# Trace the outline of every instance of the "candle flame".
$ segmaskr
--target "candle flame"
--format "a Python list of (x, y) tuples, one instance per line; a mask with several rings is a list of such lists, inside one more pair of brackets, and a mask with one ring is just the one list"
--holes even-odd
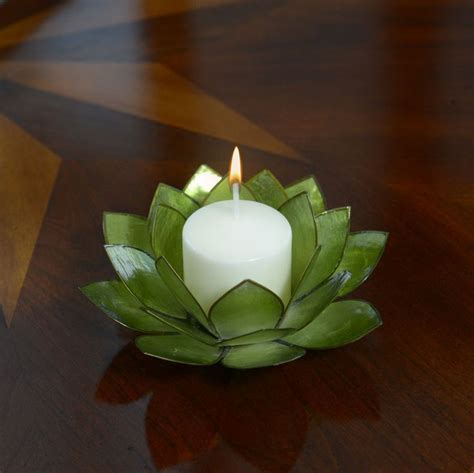
[(230, 169), (229, 178), (229, 183), (231, 187), (234, 184), (241, 184), (242, 180), (241, 164), (240, 153), (238, 147), (235, 147), (233, 152)]

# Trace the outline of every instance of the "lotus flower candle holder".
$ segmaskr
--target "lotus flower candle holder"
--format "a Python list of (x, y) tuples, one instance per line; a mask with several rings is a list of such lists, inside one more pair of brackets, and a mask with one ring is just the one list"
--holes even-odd
[(120, 324), (142, 334), (135, 339), (136, 345), (144, 354), (171, 361), (194, 365), (209, 365), (220, 363), (227, 367), (243, 369), (278, 365), (302, 357), (306, 351), (340, 347), (358, 340), (382, 324), (379, 314), (370, 303), (360, 300), (337, 300), (359, 287), (371, 274), (383, 253), (388, 233), (372, 231), (349, 233), (350, 207), (326, 210), (324, 196), (312, 175), (284, 188), (269, 170), (263, 170), (241, 186), (241, 199), (260, 201), (280, 211), (290, 223), (292, 230), (292, 295), (287, 305), (270, 290), (250, 280), (243, 281), (220, 297), (206, 313), (183, 282), (182, 230), (186, 220), (203, 205), (232, 198), (227, 178), (203, 164), (181, 191), (165, 184), (159, 184), (147, 218), (123, 213), (105, 213), (103, 220), (105, 248), (119, 279), (89, 284), (81, 288), (82, 292), (107, 315)]

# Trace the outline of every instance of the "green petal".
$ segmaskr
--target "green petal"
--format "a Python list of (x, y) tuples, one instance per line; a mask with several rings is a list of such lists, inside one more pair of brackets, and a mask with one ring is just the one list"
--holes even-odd
[(247, 334), (258, 330), (275, 328), (283, 309), (283, 303), (275, 294), (266, 288), (252, 281), (247, 280), (241, 283), (230, 290), (214, 303), (209, 312), (209, 316), (214, 325), (221, 337), (225, 339), (232, 338)]
[(347, 270), (352, 274), (351, 278), (345, 286), (340, 290), (339, 296), (346, 295), (361, 285), (371, 274), (377, 265), (383, 253), (389, 233), (370, 231), (353, 233), (348, 236), (347, 244), (341, 261), (336, 271)]
[(275, 342), (269, 342), (260, 344), (242, 346), (231, 348), (222, 361), (223, 365), (230, 368), (244, 369), (264, 367), (277, 365), (292, 361), (299, 358), (305, 354), (305, 350), (299, 347), (293, 346), (289, 346)]
[(192, 338), (181, 334), (177, 335), (146, 335), (138, 337), (135, 341), (137, 348), (145, 354), (169, 361), (172, 361), (185, 364), (198, 365), (211, 365), (216, 363), (220, 360), (222, 352), (222, 348), (211, 346), (200, 342)]
[(185, 218), (182, 214), (171, 208), (163, 205), (158, 205), (156, 211), (152, 229), (152, 246), (157, 257), (164, 256), (181, 277), (183, 273), (182, 237), (183, 226), (185, 222)]
[(218, 343), (218, 340), (202, 330), (190, 321), (174, 318), (150, 309), (147, 309), (152, 316), (157, 318), (162, 323), (170, 329), (175, 329), (172, 331), (178, 332), (210, 345), (214, 345)]
[(200, 305), (185, 285), (182, 280), (169, 264), (164, 257), (160, 257), (156, 263), (156, 267), (159, 274), (168, 287), (171, 292), (187, 312), (193, 316), (198, 322), (208, 330), (212, 332), (215, 332), (206, 315)]
[(296, 288), (297, 289), (293, 289), (293, 293), (290, 302), (300, 297), (304, 294), (308, 292), (317, 285), (311, 284), (316, 278), (318, 263), (318, 259), (321, 251), (321, 247), (317, 246), (314, 250), (312, 255), (306, 268)]
[(167, 332), (174, 331), (167, 325), (161, 322), (151, 315), (145, 312), (142, 308), (143, 304), (134, 296), (130, 292), (122, 282), (118, 281), (105, 281), (93, 283), (82, 287), (80, 289), (86, 297), (112, 319), (122, 325), (133, 330), (150, 333), (155, 332)]
[(207, 165), (201, 165), (185, 186), (183, 191), (201, 205), (208, 194), (222, 178), (221, 175)]
[(200, 208), (199, 204), (186, 194), (180, 190), (166, 184), (160, 183), (157, 188), (151, 205), (148, 217), (150, 228), (153, 228), (154, 221), (157, 209), (159, 205), (165, 205), (174, 209), (187, 218), (194, 212)]
[(267, 170), (263, 170), (246, 182), (246, 186), (250, 189), (258, 202), (261, 202), (277, 209), (289, 198), (285, 190), (281, 184), (271, 172)]
[[(204, 201), (202, 205), (208, 205), (220, 201), (227, 200), (231, 200), (233, 197), (231, 188), (230, 188), (227, 175), (225, 175), (216, 185), (210, 192)], [(250, 200), (254, 202), (255, 198), (250, 190), (249, 190), (245, 184), (240, 186), (240, 192), (239, 196), (241, 200)]]
[(220, 343), (219, 346), (233, 346), (254, 344), (268, 342), (283, 338), (295, 330), (289, 329), (264, 329), (266, 330), (261, 330), (238, 337), (226, 340)]
[(307, 194), (302, 193), (290, 199), (279, 208), (280, 212), (286, 217), (290, 224), (292, 229), (292, 287), (296, 288), (312, 256), (316, 246), (316, 228), (312, 210)]
[(323, 349), (339, 347), (353, 342), (363, 337), (381, 325), (382, 321), (377, 311), (373, 306), (366, 302), (357, 300), (349, 300), (334, 303), (327, 307), (321, 315), (303, 329), (285, 338), (288, 342), (305, 348), (314, 349)]
[(347, 239), (349, 229), (350, 217), (350, 207), (335, 209), (324, 212), (317, 216), (315, 220), (317, 231), (318, 248), (320, 248), (318, 254), (314, 254), (293, 296), (296, 299), (321, 283), (333, 274), (342, 257)]
[(290, 185), (285, 188), (286, 191), (289, 197), (290, 198), (302, 192), (307, 192), (314, 214), (318, 214), (324, 211), (326, 207), (325, 200), (324, 196), (321, 189), (314, 176), (309, 176)]
[(110, 245), (105, 247), (108, 255), (116, 271), (124, 283), (133, 294), (146, 306), (160, 312), (173, 316), (181, 318), (186, 318), (186, 312), (170, 291), (156, 270), (154, 260), (147, 254), (135, 248), (119, 245)]
[(341, 271), (330, 278), (309, 292), (298, 298), (290, 302), (283, 317), (282, 321), (279, 325), (279, 328), (290, 328), (299, 329), (305, 326), (318, 316), (332, 301), (350, 277), (350, 273), (346, 271)]
[(106, 243), (113, 245), (117, 244), (131, 246), (139, 249), (153, 256), (150, 236), (147, 224), (147, 220), (143, 217), (135, 215), (123, 213), (104, 212), (103, 217), (103, 230)]

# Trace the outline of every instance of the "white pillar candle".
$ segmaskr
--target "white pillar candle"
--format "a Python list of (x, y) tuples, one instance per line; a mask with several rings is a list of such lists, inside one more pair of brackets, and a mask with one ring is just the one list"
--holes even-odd
[(235, 212), (235, 201), (227, 200), (208, 205), (193, 213), (186, 222), (183, 231), (183, 250), (184, 282), (206, 313), (214, 302), (227, 291), (244, 280), (250, 279), (269, 289), (279, 296), (285, 304), (289, 301), (291, 290), (291, 262), (292, 234), (290, 224), (280, 212), (264, 204), (245, 200), (238, 201), (238, 213)]

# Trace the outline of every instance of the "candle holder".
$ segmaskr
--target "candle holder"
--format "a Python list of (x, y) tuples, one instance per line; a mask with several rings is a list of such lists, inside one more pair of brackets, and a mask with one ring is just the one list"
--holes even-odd
[(203, 205), (233, 198), (228, 180), (206, 165), (201, 165), (182, 191), (165, 184), (159, 184), (147, 218), (125, 213), (104, 213), (103, 228), (106, 243), (105, 249), (120, 279), (89, 284), (81, 288), (82, 292), (109, 317), (120, 324), (142, 334), (135, 339), (136, 345), (144, 354), (171, 361), (194, 365), (210, 365), (220, 363), (226, 367), (244, 369), (278, 365), (302, 357), (306, 351), (336, 348), (360, 339), (382, 324), (379, 314), (370, 303), (360, 300), (337, 300), (359, 287), (372, 273), (384, 250), (388, 234), (384, 232), (368, 231), (350, 233), (350, 207), (327, 210), (321, 189), (313, 176), (307, 177), (284, 188), (269, 170), (263, 170), (241, 186), (240, 199), (262, 202), (280, 211), (292, 226), (292, 293), (289, 303), (284, 305), (280, 298), (268, 289), (250, 280), (243, 281), (220, 297), (206, 314), (183, 282), (182, 231), (186, 219)]

